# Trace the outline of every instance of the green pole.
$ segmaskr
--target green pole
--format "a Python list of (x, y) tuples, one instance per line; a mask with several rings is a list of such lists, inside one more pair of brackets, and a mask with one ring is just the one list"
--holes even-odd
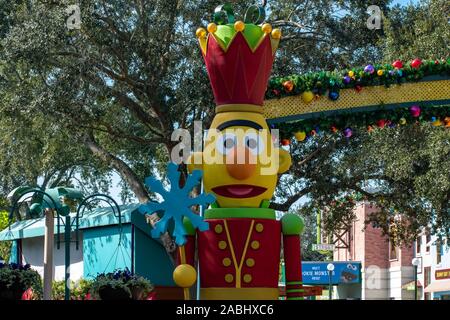
[(64, 235), (65, 241), (65, 300), (70, 300), (70, 252), (71, 230), (71, 220), (69, 215), (68, 214), (65, 218), (65, 231)]

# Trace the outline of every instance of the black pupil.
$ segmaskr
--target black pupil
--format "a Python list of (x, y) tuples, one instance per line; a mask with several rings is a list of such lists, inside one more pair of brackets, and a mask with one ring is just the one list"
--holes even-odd
[(234, 145), (234, 140), (231, 138), (227, 138), (224, 142), (224, 147), (228, 149), (233, 147)]
[(257, 141), (255, 139), (251, 138), (252, 139), (248, 139), (247, 142), (247, 147), (251, 149), (256, 149), (257, 145)]

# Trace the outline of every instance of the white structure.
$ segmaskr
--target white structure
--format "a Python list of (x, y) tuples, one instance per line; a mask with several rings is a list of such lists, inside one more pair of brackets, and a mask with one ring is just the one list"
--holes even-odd
[(431, 300), (432, 299), (441, 299), (450, 300), (450, 240), (445, 238), (439, 239), (439, 237), (423, 235), (417, 239), (415, 247), (415, 257), (419, 259), (420, 263), (418, 267), (418, 281), (419, 289), (418, 291), (419, 299)]
[[(21, 251), (23, 263), (31, 265), (33, 269), (39, 272), (42, 277), (43, 275), (43, 267), (44, 245), (44, 236), (39, 236), (41, 237), (27, 238), (23, 239)], [(83, 243), (80, 236), (80, 244), (78, 250), (76, 250), (76, 246), (74, 242), (71, 243), (70, 252), (70, 277), (72, 281), (76, 281), (83, 277)], [(65, 280), (65, 244), (61, 241), (60, 247), (58, 250), (56, 240), (54, 246), (54, 255), (53, 260), (54, 268), (53, 275), (55, 281)]]

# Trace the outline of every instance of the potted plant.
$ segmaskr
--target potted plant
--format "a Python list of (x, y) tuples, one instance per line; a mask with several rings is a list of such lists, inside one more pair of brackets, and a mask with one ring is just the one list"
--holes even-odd
[(38, 272), (34, 270), (32, 270), (29, 264), (24, 266), (14, 263), (9, 264), (0, 264), (0, 300), (21, 300), (25, 291), (32, 288), (33, 295), (39, 298), (42, 293), (42, 285), (41, 278)]
[(95, 299), (108, 300), (143, 300), (153, 288), (150, 282), (144, 278), (133, 274), (127, 269), (123, 270), (119, 270), (111, 273), (104, 274), (99, 274), (92, 283), (91, 292)]

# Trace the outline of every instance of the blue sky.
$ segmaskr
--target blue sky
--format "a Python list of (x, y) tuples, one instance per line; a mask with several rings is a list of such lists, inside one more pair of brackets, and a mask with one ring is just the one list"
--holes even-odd
[(392, 5), (400, 4), (401, 5), (406, 5), (410, 3), (411, 3), (415, 4), (419, 2), (418, 0), (396, 0), (394, 1), (393, 1)]

